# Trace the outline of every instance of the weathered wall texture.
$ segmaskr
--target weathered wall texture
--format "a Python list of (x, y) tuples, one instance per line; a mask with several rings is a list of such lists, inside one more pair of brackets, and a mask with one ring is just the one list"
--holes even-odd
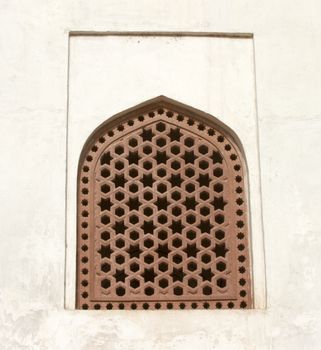
[[(321, 284), (321, 231), (319, 225), (321, 185), (320, 143), (321, 123), (321, 49), (320, 45), (321, 29), (319, 1), (215, 1), (200, 0), (190, 1), (70, 1), (15, 1), (0, 1), (0, 74), (1, 172), (0, 191), (1, 195), (0, 294), (0, 344), (3, 349), (193, 349), (319, 349), (321, 333), (321, 308), (319, 303)], [(108, 313), (102, 311), (84, 312), (64, 309), (65, 287), (65, 241), (66, 129), (67, 99), (68, 35), (70, 30), (85, 31), (170, 31), (249, 32), (254, 33), (262, 186), (263, 216), (265, 235), (267, 294), (267, 309), (247, 311), (186, 311), (128, 312), (116, 311)]]

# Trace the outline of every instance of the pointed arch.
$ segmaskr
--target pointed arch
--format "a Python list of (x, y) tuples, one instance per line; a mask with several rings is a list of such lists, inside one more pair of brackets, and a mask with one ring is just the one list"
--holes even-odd
[(247, 170), (243, 148), (237, 135), (227, 126), (213, 116), (163, 96), (159, 96), (118, 114), (101, 124), (90, 136), (83, 147), (78, 167), (77, 223), (77, 308), (163, 309), (170, 308), (252, 308), (251, 274), (249, 240)]

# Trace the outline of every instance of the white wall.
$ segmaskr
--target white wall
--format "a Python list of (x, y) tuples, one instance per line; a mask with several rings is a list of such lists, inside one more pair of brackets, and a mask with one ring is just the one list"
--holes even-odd
[[(321, 283), (321, 265), (320, 261), (321, 231), (319, 223), (321, 188), (320, 142), (321, 122), (321, 49), (320, 45), (321, 25), (319, 17), (321, 6), (317, 0), (299, 1), (211, 1), (207, 0), (119, 1), (14, 1), (0, 1), (0, 102), (1, 158), (2, 162), (0, 188), (1, 203), (0, 286), (0, 342), (3, 349), (188, 349), (200, 348), (209, 349), (320, 349), (321, 309), (319, 302)], [(265, 234), (267, 294), (267, 310), (237, 311), (215, 311), (99, 312), (70, 311), (64, 309), (65, 257), (66, 118), (67, 114), (68, 33), (72, 31), (165, 31), (252, 32), (254, 36), (262, 182), (263, 217)]]

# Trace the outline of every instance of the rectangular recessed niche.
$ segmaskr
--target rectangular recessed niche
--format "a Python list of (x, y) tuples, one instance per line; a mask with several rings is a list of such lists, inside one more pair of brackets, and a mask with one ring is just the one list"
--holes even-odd
[(121, 36), (117, 35), (95, 36), (82, 36), (70, 36), (69, 86), (67, 202), (67, 247), (65, 304), (67, 308), (75, 308), (76, 266), (76, 214), (77, 168), (81, 150), (90, 133), (100, 124), (114, 114), (141, 102), (160, 95), (166, 95), (214, 115), (237, 133), (243, 145), (248, 167), (249, 198), (251, 208), (250, 219), (251, 229), (253, 297), (255, 308), (265, 308), (265, 298), (263, 246), (263, 237), (260, 208), (261, 204), (257, 139), (255, 99), (255, 81), (253, 61), (253, 44), (251, 38), (227, 38), (208, 36), (179, 37), (171, 36)]

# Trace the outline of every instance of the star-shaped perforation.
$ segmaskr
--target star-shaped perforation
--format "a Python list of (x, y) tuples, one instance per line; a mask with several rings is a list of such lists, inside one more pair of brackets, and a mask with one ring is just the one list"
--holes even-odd
[(155, 203), (155, 204), (160, 212), (161, 209), (162, 210), (167, 210), (167, 209), (170, 204), (169, 200), (168, 202), (166, 195), (165, 197), (158, 197), (156, 202)]
[(110, 152), (107, 152), (103, 154), (100, 159), (100, 164), (103, 165), (110, 165), (110, 163), (113, 158), (111, 156)]
[(126, 204), (128, 207), (130, 211), (135, 210), (139, 210), (139, 208), (141, 204), (141, 202), (140, 202), (138, 197), (130, 197), (128, 201), (127, 200)]
[(98, 204), (99, 207), (100, 205), (101, 211), (105, 211), (106, 210), (110, 211), (110, 209), (113, 204), (110, 199), (111, 198), (101, 198), (101, 200)]
[(157, 275), (154, 270), (153, 268), (145, 268), (143, 273), (141, 275), (144, 279), (145, 282), (154, 282), (155, 278)]
[(142, 133), (140, 135), (143, 141), (152, 141), (152, 139), (154, 135), (151, 129), (143, 129)]
[(156, 253), (157, 253), (159, 258), (163, 257), (167, 258), (169, 253), (170, 253), (170, 249), (168, 248), (168, 244), (166, 243), (164, 244), (159, 244), (158, 248), (156, 249)]
[(215, 210), (224, 210), (224, 208), (227, 203), (224, 199), (223, 197), (214, 197), (214, 199), (211, 203), (214, 207)]
[(216, 257), (225, 257), (227, 252), (228, 252), (228, 249), (226, 249), (225, 243), (221, 243), (223, 244), (216, 244), (214, 248), (213, 247), (213, 251), (216, 255)]
[(127, 252), (132, 260), (132, 258), (139, 258), (141, 253), (142, 253), (142, 249), (141, 251), (139, 244), (131, 244), (128, 250), (127, 251)]
[(203, 281), (207, 281), (206, 280), (211, 282), (212, 278), (214, 275), (214, 274), (210, 268), (206, 269), (203, 268), (201, 273), (200, 274), (201, 278), (202, 276)]
[(126, 277), (128, 277), (128, 275), (126, 274), (124, 269), (120, 270), (116, 270), (116, 273), (113, 275), (117, 283), (118, 282), (125, 282)]
[(168, 136), (170, 137), (171, 142), (176, 141), (180, 141), (181, 136), (183, 136), (183, 134), (181, 133), (179, 128), (174, 128), (176, 129), (171, 129)]
[(113, 253), (113, 251), (110, 246), (111, 245), (101, 245), (101, 247), (98, 251), (99, 255), (100, 253), (101, 258), (110, 258), (112, 253)]
[(173, 282), (178, 281), (179, 281), (183, 282), (183, 278), (187, 275), (186, 274), (183, 270), (183, 268), (173, 268), (173, 272), (169, 275), (172, 277), (173, 281)]

